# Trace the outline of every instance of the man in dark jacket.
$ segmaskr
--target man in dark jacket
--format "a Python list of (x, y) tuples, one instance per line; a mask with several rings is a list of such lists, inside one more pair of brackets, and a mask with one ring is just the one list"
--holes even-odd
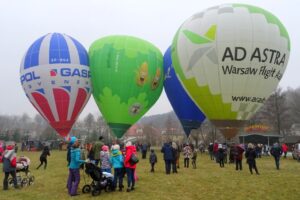
[(162, 148), (161, 151), (164, 155), (165, 165), (166, 174), (170, 174), (171, 168), (171, 164), (174, 158), (173, 157), (173, 151), (170, 141), (169, 143), (165, 143)]
[(48, 147), (48, 146), (45, 145), (43, 150), (40, 156), (40, 165), (35, 169), (39, 169), (43, 164), (44, 163), (45, 163), (44, 168), (45, 170), (47, 166), (47, 156), (50, 156), (50, 151)]
[(270, 152), (273, 157), (274, 157), (277, 170), (279, 170), (279, 164), (281, 163), (279, 163), (281, 155), (282, 155), (282, 150), (278, 143), (275, 143), (271, 149), (271, 150)]
[(250, 144), (249, 142), (247, 150), (245, 154), (246, 159), (247, 157), (247, 162), (249, 166), (250, 173), (253, 174), (252, 170), (253, 168), (258, 176), (259, 174), (259, 173), (256, 166), (256, 160), (255, 160), (257, 156), (257, 153), (255, 149), (254, 150), (254, 146), (251, 142)]

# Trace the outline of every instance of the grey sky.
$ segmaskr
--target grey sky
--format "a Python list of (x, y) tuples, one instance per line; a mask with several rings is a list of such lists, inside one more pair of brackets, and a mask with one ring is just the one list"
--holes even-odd
[[(83, 44), (87, 50), (93, 41), (101, 37), (115, 34), (130, 35), (142, 38), (151, 42), (159, 48), (163, 54), (170, 44), (176, 31), (183, 22), (192, 15), (209, 7), (225, 3), (233, 3), (235, 2), (255, 5), (263, 8), (271, 12), (279, 18), (288, 30), (291, 40), (291, 52), (287, 69), (279, 85), (284, 88), (290, 87), (296, 89), (300, 84), (298, 64), (300, 64), (300, 39), (299, 21), (300, 17), (299, 8), (299, 2), (292, 0), (241, 0), (237, 1), (231, 0), (159, 0), (43, 0), (10, 0), (8, 1), (0, 0), (0, 67), (1, 71), (0, 86), (1, 97), (0, 98), (0, 114), (8, 114), (10, 115), (27, 113), (33, 117), (37, 112), (30, 103), (26, 97), (19, 80), (19, 71), (21, 59), (26, 51), (33, 42), (41, 36), (51, 32), (65, 33), (73, 37)], [(160, 98), (152, 108), (146, 115), (162, 113), (172, 110), (164, 91)], [(92, 96), (89, 102), (80, 117), (84, 116), (89, 112), (96, 114), (99, 112)]]

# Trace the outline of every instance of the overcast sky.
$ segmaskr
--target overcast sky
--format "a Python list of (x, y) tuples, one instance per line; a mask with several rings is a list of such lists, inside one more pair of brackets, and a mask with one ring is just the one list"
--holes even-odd
[[(51, 32), (65, 33), (73, 37), (83, 44), (87, 50), (93, 41), (104, 36), (116, 34), (136, 36), (147, 40), (155, 45), (164, 53), (170, 44), (176, 31), (183, 22), (192, 15), (209, 7), (226, 3), (245, 3), (261, 7), (271, 12), (278, 17), (285, 26), (289, 33), (291, 41), (291, 52), (289, 62), (285, 73), (279, 84), (282, 88), (286, 88), (290, 87), (294, 89), (300, 86), (299, 70), (300, 58), (299, 2), (292, 0), (242, 0), (238, 1), (232, 0), (141, 0), (0, 0), (0, 67), (1, 71), (0, 86), (0, 114), (19, 115), (26, 113), (33, 117), (37, 113), (26, 97), (19, 80), (20, 63), (23, 56), (29, 47), (35, 40), (44, 35)], [(172, 109), (164, 92), (156, 103), (145, 115), (150, 115), (167, 112)], [(92, 97), (81, 115), (82, 118), (90, 112), (93, 114), (100, 114), (93, 98)]]

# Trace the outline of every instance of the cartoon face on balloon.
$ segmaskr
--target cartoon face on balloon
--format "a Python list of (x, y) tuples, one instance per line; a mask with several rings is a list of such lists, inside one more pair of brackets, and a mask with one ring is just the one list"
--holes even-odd
[(68, 35), (57, 33), (49, 33), (34, 42), (27, 51), (22, 61), (20, 71), (20, 80), (26, 95), (32, 104), (43, 117), (61, 136), (66, 137), (69, 133), (72, 127), (80, 113), (89, 99), (91, 92), (91, 85), (90, 76), (88, 55), (84, 47), (76, 40)]
[[(186, 90), (195, 102), (210, 120), (217, 122), (218, 126), (226, 126), (230, 127), (234, 122), (247, 120), (262, 106), (264, 102), (276, 88), (286, 68), (290, 51), (290, 40), (287, 32), (284, 26), (274, 15), (263, 9), (249, 5), (235, 4), (228, 4), (226, 5), (216, 6), (194, 15), (184, 22), (178, 31), (173, 41), (172, 48), (172, 58), (175, 70)], [(226, 120), (230, 123), (218, 123)]]

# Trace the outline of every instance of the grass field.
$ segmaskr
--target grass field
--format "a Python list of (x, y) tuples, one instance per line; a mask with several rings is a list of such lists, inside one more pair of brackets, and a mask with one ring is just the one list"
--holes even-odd
[[(137, 174), (139, 178), (136, 184), (136, 190), (130, 193), (124, 192), (103, 192), (98, 196), (94, 197), (90, 194), (82, 194), (81, 189), (85, 182), (83, 176), (84, 175), (88, 184), (92, 181), (81, 171), (81, 181), (79, 189), (81, 195), (72, 198), (68, 196), (66, 185), (68, 170), (66, 164), (66, 151), (53, 151), (48, 159), (48, 166), (45, 171), (42, 167), (38, 170), (35, 169), (39, 162), (39, 158), (40, 152), (18, 152), (19, 155), (23, 154), (31, 158), (32, 162), (30, 169), (35, 178), (35, 183), (33, 185), (16, 190), (12, 187), (7, 191), (2, 190), (3, 173), (1, 173), (0, 192), (0, 200), (26, 200), (30, 199), (39, 200), (88, 199), (93, 199), (124, 200), (128, 199), (133, 200), (150, 200), (162, 199), (166, 200), (213, 199), (223, 200), (230, 199), (253, 199), (274, 200), (278, 199), (291, 200), (300, 198), (300, 164), (291, 158), (281, 159), (281, 168), (279, 171), (275, 169), (275, 164), (272, 157), (264, 157), (257, 160), (257, 164), (260, 175), (251, 175), (246, 164), (244, 158), (242, 171), (235, 171), (235, 166), (232, 164), (225, 165), (225, 168), (221, 168), (205, 154), (202, 155), (198, 154), (197, 169), (187, 168), (183, 168), (183, 160), (181, 159), (180, 168), (177, 174), (166, 175), (164, 172), (164, 164), (161, 153), (157, 152), (158, 158), (158, 162), (155, 173), (149, 173), (150, 168), (148, 160), (140, 160), (137, 169)], [(127, 182), (124, 182), (125, 187)]]

